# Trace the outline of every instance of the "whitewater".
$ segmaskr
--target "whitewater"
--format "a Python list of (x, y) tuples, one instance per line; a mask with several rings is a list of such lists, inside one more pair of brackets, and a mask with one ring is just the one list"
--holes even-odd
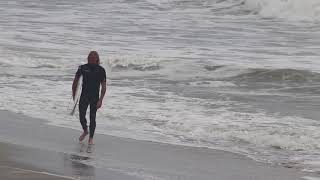
[(103, 108), (98, 112), (97, 133), (107, 134), (136, 139), (221, 149), (246, 155), (259, 161), (274, 163), (307, 171), (319, 172), (320, 136), (320, 60), (320, 2), (316, 0), (127, 0), (110, 1), (96, 0), (88, 2), (74, 0), (58, 2), (33, 0), (27, 1), (0, 2), (0, 52), (0, 108), (47, 120), (49, 125), (80, 129), (77, 115), (69, 116), (71, 101), (71, 86), (74, 75), (79, 65), (86, 63), (86, 56), (90, 50), (97, 50), (100, 54), (103, 67), (107, 70), (108, 86)]

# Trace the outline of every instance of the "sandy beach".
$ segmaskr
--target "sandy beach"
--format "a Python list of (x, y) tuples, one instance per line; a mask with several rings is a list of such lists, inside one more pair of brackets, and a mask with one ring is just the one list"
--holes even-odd
[(89, 154), (81, 150), (82, 146), (76, 140), (81, 131), (47, 125), (43, 120), (31, 118), (26, 116), (5, 111), (0, 111), (1, 122), (0, 131), (0, 138), (2, 142), (0, 145), (0, 173), (1, 179), (79, 179), (101, 180), (110, 179), (128, 180), (139, 179), (197, 179), (210, 180), (214, 179), (225, 180), (296, 180), (304, 178), (310, 175), (300, 172), (300, 170), (256, 162), (244, 156), (222, 151), (205, 148), (190, 147), (129, 139), (97, 134), (96, 139), (96, 143), (93, 154)]

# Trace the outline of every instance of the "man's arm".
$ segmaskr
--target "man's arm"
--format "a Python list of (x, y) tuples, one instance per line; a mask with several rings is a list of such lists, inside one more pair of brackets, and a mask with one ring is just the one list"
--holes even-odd
[(103, 99), (105, 95), (106, 91), (106, 81), (105, 80), (101, 82), (101, 87), (102, 85), (99, 101), (97, 103), (97, 109), (101, 108)]
[(101, 82), (101, 88), (102, 86), (101, 91), (101, 92), (100, 95), (101, 93), (99, 100), (101, 100), (102, 101), (105, 95), (106, 91), (106, 81), (102, 81), (104, 82)]
[(78, 84), (80, 77), (81, 76), (75, 75), (72, 86), (72, 96), (74, 101), (75, 97), (75, 96)]

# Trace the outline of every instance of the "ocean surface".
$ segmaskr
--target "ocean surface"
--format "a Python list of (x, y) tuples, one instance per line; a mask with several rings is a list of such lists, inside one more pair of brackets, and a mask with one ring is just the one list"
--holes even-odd
[(103, 108), (98, 112), (97, 133), (107, 134), (136, 139), (221, 149), (246, 155), (259, 161), (268, 162), (307, 171), (320, 172), (320, 2), (316, 0), (139, 0), (90, 1), (80, 0), (55, 1), (42, 0), (0, 1), (0, 94), (0, 109), (21, 113), (46, 120), (48, 124), (76, 129), (81, 129), (77, 116), (70, 116), (71, 100), (71, 86), (74, 75), (79, 65), (86, 63), (86, 57), (90, 50), (97, 50), (101, 57), (102, 65), (107, 70), (108, 86)]

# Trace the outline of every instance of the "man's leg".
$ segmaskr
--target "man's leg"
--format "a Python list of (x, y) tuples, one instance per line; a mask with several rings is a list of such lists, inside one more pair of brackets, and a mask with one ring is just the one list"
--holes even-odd
[(96, 104), (97, 106), (97, 101), (94, 101), (90, 103), (90, 122), (89, 129), (90, 131), (89, 144), (93, 144), (93, 137), (95, 132), (96, 124), (96, 115), (97, 109)]
[(89, 103), (88, 98), (87, 98), (83, 96), (81, 96), (79, 104), (79, 116), (81, 125), (83, 129), (83, 132), (79, 138), (79, 141), (83, 141), (83, 140), (86, 136), (88, 134), (88, 130), (86, 117), (86, 113)]

